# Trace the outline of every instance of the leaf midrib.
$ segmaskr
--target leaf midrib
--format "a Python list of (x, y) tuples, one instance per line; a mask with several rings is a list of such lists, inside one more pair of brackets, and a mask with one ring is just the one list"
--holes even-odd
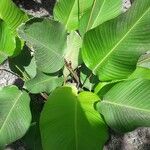
[(72, 8), (70, 12), (66, 23), (66, 28), (68, 26), (70, 19), (70, 18), (72, 14), (73, 9), (75, 6), (76, 0), (74, 0), (74, 2)]
[(134, 28), (135, 26), (136, 28), (136, 26), (139, 22), (142, 18), (143, 19), (144, 16), (149, 12), (150, 8), (150, 6), (143, 14), (135, 23), (134, 25), (133, 23), (133, 25), (128, 31), (118, 42), (109, 52), (98, 64), (94, 67), (93, 72), (95, 72), (98, 67), (111, 55), (114, 51), (122, 42)]
[(141, 65), (141, 64), (146, 62), (150, 60), (150, 56), (149, 58), (146, 58), (138, 62), (137, 65)]
[(133, 110), (141, 111), (150, 113), (150, 110), (146, 109), (144, 109), (136, 107), (131, 106), (118, 103), (114, 102), (111, 102), (107, 100), (104, 100), (100, 103), (105, 103), (107, 105), (108, 104), (120, 107), (122, 107)]
[(101, 9), (100, 9), (98, 14), (96, 18), (93, 23), (92, 27), (90, 28), (93, 28), (97, 20), (101, 14), (103, 8), (106, 1), (107, 0), (104, 0), (101, 6)]
[(52, 78), (51, 78), (43, 80), (44, 81), (36, 82), (36, 83), (31, 85), (31, 87), (33, 87), (42, 83), (45, 83), (49, 81), (57, 79), (56, 77)]
[[(96, 4), (97, 0), (95, 0), (93, 4), (93, 5), (90, 15), (88, 23), (87, 22), (86, 33), (89, 29), (89, 25), (91, 21), (93, 14)], [(98, 14), (97, 15), (96, 19), (95, 20), (92, 24), (91, 28), (93, 28), (94, 25), (97, 20), (97, 19), (100, 15), (102, 11), (102, 7), (103, 8), (106, 1), (107, 0), (104, 0), (102, 4)]]
[(95, 0), (93, 4), (93, 5), (90, 15), (89, 20), (87, 24), (86, 30), (85, 30), (87, 33), (89, 26), (89, 24), (91, 20), (92, 16), (95, 6), (97, 0)]
[[(37, 45), (40, 45), (46, 49), (50, 50), (50, 51), (59, 57), (62, 58), (64, 57), (64, 55), (60, 55), (60, 54), (55, 52), (53, 49), (48, 47), (41, 42), (34, 38), (28, 34), (27, 37), (28, 35), (28, 39), (29, 38), (34, 41), (35, 41)], [(34, 49), (34, 46), (33, 47)]]
[(6, 124), (8, 120), (16, 105), (23, 93), (22, 92), (16, 97), (16, 101), (15, 101), (7, 115), (7, 116), (2, 125), (0, 129), (0, 135), (2, 131), (5, 126), (5, 124)]

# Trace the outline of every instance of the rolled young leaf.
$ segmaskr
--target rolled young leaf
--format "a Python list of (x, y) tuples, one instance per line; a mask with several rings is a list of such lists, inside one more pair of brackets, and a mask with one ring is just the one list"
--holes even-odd
[(97, 106), (99, 112), (103, 115), (106, 122), (110, 127), (116, 131), (123, 132), (131, 131), (138, 127), (150, 127), (150, 80), (136, 79), (138, 80), (131, 80), (123, 82), (117, 84), (108, 91), (103, 98), (103, 102), (102, 100)]
[(58, 71), (63, 67), (64, 63), (64, 54), (67, 42), (67, 33), (64, 26), (60, 24), (60, 23), (50, 19), (43, 19), (35, 18), (26, 22), (26, 23), (19, 27), (18, 32), (19, 36), (26, 41), (30, 48), (35, 51), (35, 57), (36, 63), (38, 70), (39, 70), (46, 73), (53, 73)]
[(49, 150), (47, 149), (57, 150), (61, 149), (62, 150), (74, 150), (72, 149), (81, 150), (102, 150), (103, 146), (106, 141), (108, 137), (108, 134), (107, 127), (104, 122), (100, 115), (98, 113), (94, 108), (94, 106), (95, 102), (99, 100), (98, 96), (92, 93), (88, 92), (83, 92), (78, 95), (77, 90), (70, 87), (62, 87), (57, 89), (49, 96), (48, 101), (45, 105), (43, 111), (41, 115), (40, 124), (41, 136), (42, 140), (43, 150)]
[(19, 139), (25, 134), (28, 129), (30, 125), (31, 120), (30, 103), (30, 98), (28, 94), (24, 91), (20, 91), (17, 87), (13, 86), (7, 86), (9, 87), (0, 88), (0, 149), (1, 149), (6, 145)]
[(144, 53), (149, 50), (150, 44), (150, 1), (148, 0), (140, 1), (142, 0), (136, 0), (133, 4), (129, 11), (112, 20), (105, 23), (86, 33), (84, 39), (83, 43), (82, 52), (83, 61), (85, 62), (86, 66), (90, 68), (94, 74), (98, 76), (100, 80), (104, 81), (127, 78), (134, 70), (137, 62), (140, 56)]

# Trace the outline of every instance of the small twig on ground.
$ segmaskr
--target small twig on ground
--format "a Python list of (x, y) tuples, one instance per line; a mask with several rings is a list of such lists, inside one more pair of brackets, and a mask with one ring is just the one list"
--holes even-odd
[(20, 76), (13, 72), (9, 70), (2, 68), (0, 68), (0, 71), (4, 71), (9, 73), (17, 77), (22, 79)]

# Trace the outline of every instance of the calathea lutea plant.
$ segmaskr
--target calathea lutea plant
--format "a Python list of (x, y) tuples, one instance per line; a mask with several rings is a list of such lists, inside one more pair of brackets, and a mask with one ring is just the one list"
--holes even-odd
[[(30, 149), (43, 150), (102, 150), (105, 143), (109, 137), (108, 127), (117, 132), (126, 132), (131, 131), (138, 127), (145, 126), (150, 126), (150, 56), (149, 52), (150, 48), (150, 0), (135, 0), (129, 10), (123, 14), (122, 9), (122, 0), (60, 0), (55, 4), (53, 17), (49, 18), (36, 18), (28, 19), (28, 16), (21, 11), (9, 0), (0, 0), (0, 60), (1, 64), (7, 57), (13, 71), (24, 81), (24, 85), (20, 90), (15, 86), (7, 86), (0, 89), (0, 144), (1, 150), (8, 144), (17, 140), (22, 139)], [(34, 94), (39, 94), (45, 98), (42, 103)]]

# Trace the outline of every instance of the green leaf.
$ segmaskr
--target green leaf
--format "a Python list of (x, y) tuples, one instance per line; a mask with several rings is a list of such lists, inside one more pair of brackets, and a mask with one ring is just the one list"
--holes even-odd
[(107, 22), (86, 33), (83, 43), (82, 52), (83, 60), (87, 66), (91, 69), (94, 74), (98, 76), (101, 81), (105, 81), (117, 79), (123, 79), (128, 77), (134, 70), (137, 62), (140, 55), (149, 50), (150, 44), (150, 30), (149, 26), (150, 22), (150, 1), (148, 0), (140, 1), (142, 0), (136, 0), (133, 4), (129, 11), (121, 15), (115, 19)]
[(72, 149), (81, 150), (102, 150), (103, 146), (106, 141), (108, 137), (107, 127), (101, 117), (94, 108), (93, 105), (94, 107), (95, 102), (99, 100), (98, 96), (92, 93), (88, 92), (83, 92), (78, 95), (76, 89), (72, 89), (71, 87), (62, 87), (57, 89), (50, 95), (50, 96), (47, 103), (45, 105), (42, 114), (41, 113), (40, 126), (41, 134), (43, 149), (44, 150), (50, 149), (55, 150), (61, 149), (62, 150), (74, 150)]
[(109, 82), (100, 82), (96, 87), (94, 90), (94, 94), (95, 93), (102, 99), (105, 94), (117, 83)]
[(70, 31), (78, 29), (79, 21), (80, 16), (81, 16), (89, 9), (93, 2), (93, 0), (87, 0), (89, 1), (85, 0), (58, 0), (56, 4), (54, 10), (54, 19), (59, 21), (63, 23), (68, 30)]
[(27, 15), (22, 11), (14, 4), (12, 0), (0, 0), (0, 18), (5, 22), (6, 22), (9, 27), (13, 33), (16, 33), (16, 30), (17, 28), (20, 24), (28, 19)]
[(82, 65), (80, 71), (80, 79), (82, 86), (82, 88), (86, 88), (87, 90), (92, 91), (96, 84), (100, 82), (99, 81), (97, 77), (93, 75), (91, 71), (84, 65)]
[(135, 79), (139, 78), (146, 79), (150, 79), (150, 54), (148, 53), (146, 54), (141, 56), (137, 64), (137, 68), (136, 69), (129, 77), (129, 79)]
[(99, 82), (96, 86), (94, 90), (95, 95), (96, 94), (102, 99), (105, 94), (116, 84), (120, 82), (123, 82), (125, 80), (114, 80), (110, 82)]
[(145, 79), (150, 79), (150, 69), (145, 68), (141, 67), (137, 67), (135, 71), (130, 75), (128, 79), (136, 79), (140, 78)]
[(25, 83), (25, 86), (27, 89), (28, 90), (32, 93), (35, 93), (33, 94), (44, 92), (49, 93), (53, 91), (53, 90), (59, 86), (61, 86), (63, 82), (63, 77), (54, 76), (47, 74), (41, 73), (43, 72), (38, 71), (36, 76), (34, 76), (36, 77), (30, 80)]
[(31, 120), (30, 105), (30, 98), (28, 94), (24, 91), (19, 91), (17, 87), (13, 86), (7, 86), (9, 87), (0, 88), (0, 148), (4, 147), (6, 144), (10, 144), (12, 142), (16, 141), (16, 140), (21, 138), (26, 132), (30, 125)]
[(150, 69), (150, 51), (147, 52), (147, 53), (141, 56), (137, 64), (137, 66)]
[[(65, 59), (67, 63), (71, 65), (71, 69), (73, 69), (73, 70), (77, 68), (80, 63), (81, 65), (82, 61), (80, 50), (82, 44), (82, 40), (78, 33), (76, 32), (72, 32), (68, 35), (67, 42), (67, 48), (65, 54)], [(70, 73), (66, 67), (64, 69), (64, 74), (66, 77), (69, 73), (70, 75)]]
[(12, 34), (10, 29), (9, 28), (6, 23), (1, 20), (0, 21), (0, 65), (5, 59), (6, 61), (7, 57), (13, 55), (14, 51), (15, 47), (16, 49), (16, 44), (14, 35)]
[(31, 99), (32, 99), (31, 103), (30, 104), (32, 116), (32, 122), (30, 127), (28, 131), (25, 135), (21, 140), (26, 145), (28, 150), (42, 150), (41, 136), (40, 133), (39, 122), (41, 111), (43, 107), (44, 102), (42, 98), (42, 101), (40, 96), (39, 98), (39, 94), (38, 96), (32, 95)]
[(28, 21), (20, 27), (19, 26), (18, 32), (19, 36), (27, 42), (31, 49), (35, 50), (35, 57), (36, 63), (38, 70), (39, 70), (46, 73), (52, 73), (56, 72), (62, 68), (64, 64), (64, 54), (66, 46), (67, 40), (67, 34), (65, 29), (63, 25), (62, 25), (58, 22), (48, 19), (42, 19), (36, 18)]
[(18, 26), (28, 18), (26, 14), (18, 8), (17, 7), (13, 2), (12, 0), (0, 0), (0, 63), (2, 63), (8, 56), (17, 55), (19, 52), (20, 54), (21, 46), (24, 44), (20, 42), (20, 40), (16, 37), (17, 35), (17, 34), (16, 30)]
[(18, 56), (11, 58), (9, 58), (9, 65), (12, 71), (16, 73), (26, 81), (30, 79), (33, 79), (36, 75), (37, 71), (36, 70), (36, 65), (35, 58), (36, 57), (32, 56), (31, 51), (26, 47), (28, 46), (24, 46), (21, 52)]
[(103, 101), (100, 102), (97, 107), (98, 107), (99, 112), (103, 115), (106, 122), (111, 128), (117, 131), (124, 132), (133, 130), (138, 127), (143, 127), (150, 126), (150, 80), (145, 80), (139, 79), (137, 80), (132, 80), (123, 82), (116, 85), (109, 91), (106, 94), (103, 98)]
[(92, 29), (106, 21), (110, 20), (114, 18), (120, 14), (121, 14), (122, 10), (122, 0), (94, 0), (92, 7), (85, 13), (81, 19), (80, 24), (80, 32), (82, 35), (88, 31), (88, 30)]

